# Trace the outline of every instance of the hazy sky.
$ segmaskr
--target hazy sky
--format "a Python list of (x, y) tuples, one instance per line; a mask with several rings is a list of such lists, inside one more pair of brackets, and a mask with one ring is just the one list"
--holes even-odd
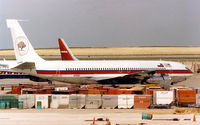
[(58, 48), (57, 39), (58, 37), (62, 37), (68, 43), (70, 47), (105, 47), (128, 46), (200, 46), (200, 0), (0, 0), (0, 49), (13, 48), (12, 41), (9, 29), (6, 26), (5, 19), (26, 19), (30, 21), (26, 22), (20, 22), (21, 25), (29, 39), (35, 48)]

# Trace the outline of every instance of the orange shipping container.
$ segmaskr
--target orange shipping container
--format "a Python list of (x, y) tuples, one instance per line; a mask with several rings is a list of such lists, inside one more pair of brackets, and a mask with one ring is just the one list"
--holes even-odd
[(112, 88), (108, 90), (108, 94), (111, 95), (117, 95), (122, 94), (122, 91), (120, 89), (114, 88)]
[(108, 94), (108, 90), (106, 89), (98, 89), (100, 90), (100, 94), (103, 95), (104, 94)]
[(79, 89), (79, 94), (88, 94), (88, 89)]
[(91, 89), (85, 88), (81, 88), (83, 89), (79, 89), (79, 94), (102, 94), (100, 95), (105, 94), (107, 94), (107, 92), (108, 94), (107, 89), (94, 89), (96, 88)]
[(119, 93), (124, 94), (134, 94), (134, 90), (130, 89), (120, 89), (121, 92)]
[(134, 93), (135, 94), (145, 94), (146, 92), (146, 87), (142, 86), (138, 86), (130, 88), (135, 90)]
[(147, 94), (149, 95), (153, 95), (154, 91), (168, 91), (164, 89), (147, 89)]
[(88, 89), (88, 94), (100, 94), (100, 91), (97, 89)]
[(151, 97), (153, 96), (149, 95), (135, 95), (134, 98), (134, 108), (137, 109), (144, 109), (148, 108), (151, 104)]
[(23, 91), (22, 89), (22, 94), (51, 94), (52, 90), (50, 89), (24, 89)]
[(180, 89), (178, 90), (177, 91), (177, 99), (178, 103), (196, 103), (196, 90), (188, 89)]
[(21, 94), (21, 88), (23, 87), (19, 86), (12, 86), (12, 94)]

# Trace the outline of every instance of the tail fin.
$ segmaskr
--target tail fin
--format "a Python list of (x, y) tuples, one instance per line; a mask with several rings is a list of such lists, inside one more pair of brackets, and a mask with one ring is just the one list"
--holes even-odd
[(59, 46), (62, 59), (63, 60), (68, 61), (66, 60), (70, 61), (69, 60), (73, 61), (77, 61), (78, 60), (72, 53), (67, 45), (63, 39), (59, 38), (58, 37)]
[(7, 22), (7, 27), (10, 28), (11, 32), (12, 40), (13, 38), (13, 43), (16, 59), (18, 63), (31, 62), (45, 61), (36, 53), (27, 37), (23, 31), (18, 21), (19, 20), (12, 19), (8, 19), (6, 20)]

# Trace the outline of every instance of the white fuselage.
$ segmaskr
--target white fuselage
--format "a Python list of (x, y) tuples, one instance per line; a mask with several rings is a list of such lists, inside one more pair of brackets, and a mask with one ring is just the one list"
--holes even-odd
[(5, 61), (0, 61), (0, 71), (13, 72), (17, 72), (13, 70), (10, 69), (12, 68), (16, 66), (17, 66), (17, 62), (13, 60), (12, 61), (8, 61), (4, 60)]
[(157, 75), (158, 74), (168, 74), (172, 78), (172, 82), (176, 82), (185, 80), (186, 77), (193, 75), (193, 72), (185, 67), (183, 64), (175, 62), (165, 61), (130, 61), (124, 60), (126, 61), (46, 61), (34, 63), (36, 68), (34, 71), (33, 69), (21, 70), (19, 71), (22, 72), (35, 76), (52, 80), (62, 81), (72, 83), (96, 83), (97, 81), (109, 79), (118, 77), (122, 77), (129, 74), (132, 74), (144, 71), (155, 71)]

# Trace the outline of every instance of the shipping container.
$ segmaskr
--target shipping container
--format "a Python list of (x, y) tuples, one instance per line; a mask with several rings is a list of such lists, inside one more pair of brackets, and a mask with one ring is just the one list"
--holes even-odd
[(170, 105), (174, 100), (174, 95), (173, 91), (154, 91), (153, 96), (153, 104), (158, 105)]
[(103, 88), (96, 89), (98, 88), (94, 88), (92, 89), (88, 89), (88, 94), (100, 94), (101, 95), (109, 93), (107, 91), (107, 89), (101, 89)]
[(19, 95), (19, 101), (23, 101), (23, 108), (27, 109), (28, 108), (34, 108), (35, 106), (35, 95), (33, 94), (22, 94), (24, 95)]
[(63, 91), (59, 90), (61, 91), (52, 91), (52, 94), (77, 94), (79, 92), (76, 90), (61, 90)]
[(86, 101), (85, 103), (86, 98), (85, 100), (86, 96), (87, 95), (79, 94), (71, 94), (73, 95), (69, 95), (69, 108), (70, 108), (74, 109), (72, 108), (80, 109), (85, 107)]
[(142, 85), (148, 88), (160, 88), (160, 85), (158, 84), (151, 84), (147, 83)]
[(147, 89), (147, 94), (149, 95), (153, 95), (154, 91), (168, 91), (164, 89)]
[(177, 100), (178, 104), (185, 103), (194, 103), (195, 105), (196, 101), (196, 90), (190, 89), (181, 89), (177, 90)]
[(196, 88), (197, 94), (200, 94), (200, 88)]
[(54, 87), (56, 88), (53, 90), (58, 91), (68, 90), (68, 87)]
[(134, 94), (135, 92), (135, 90), (133, 89), (121, 89), (118, 91), (121, 91), (120, 94)]
[(18, 95), (14, 94), (9, 94), (11, 95), (0, 95), (0, 102), (9, 102), (10, 106), (10, 108), (17, 108), (18, 106)]
[(134, 105), (134, 95), (133, 94), (129, 95), (128, 94), (124, 95), (118, 95), (118, 108), (132, 108)]
[(172, 86), (174, 87), (170, 87), (170, 91), (173, 91), (174, 93), (174, 99), (176, 103), (178, 99), (178, 95), (177, 91), (179, 90), (186, 89), (191, 89), (187, 87), (176, 86), (178, 87)]
[(134, 94), (146, 94), (146, 87), (144, 86), (138, 86), (130, 88), (134, 90)]
[(108, 90), (106, 89), (100, 88), (102, 89), (99, 89), (101, 95), (108, 94)]
[(86, 98), (86, 103), (85, 108), (88, 109), (97, 109), (101, 107), (102, 105), (102, 99), (101, 95), (87, 95)]
[(185, 88), (187, 86), (183, 85), (178, 85), (174, 84), (176, 85), (170, 85), (170, 88), (175, 87), (184, 87)]
[(200, 94), (196, 94), (196, 107), (200, 107)]
[(86, 88), (80, 88), (78, 93), (81, 94), (88, 94), (88, 89)]
[(175, 86), (171, 87), (170, 86), (170, 91), (174, 90), (185, 89), (191, 89), (187, 87), (177, 86), (175, 88)]
[(135, 95), (134, 98), (134, 108), (137, 109), (144, 109), (148, 108), (151, 104), (152, 103), (151, 98), (153, 96), (149, 95)]
[(111, 108), (112, 109), (117, 108), (118, 104), (118, 95), (102, 95), (102, 108)]
[(51, 103), (50, 107), (52, 108), (59, 109), (68, 108), (69, 106), (69, 95), (52, 95), (51, 98)]
[(108, 89), (108, 94), (111, 95), (118, 95), (122, 94), (122, 91), (118, 88), (112, 88)]
[(93, 89), (95, 88), (91, 89), (88, 89), (88, 94), (100, 94), (100, 91), (97, 89)]
[(21, 88), (23, 87), (19, 86), (12, 86), (12, 94), (21, 94)]
[(24, 94), (51, 94), (52, 90), (53, 89), (47, 88), (49, 89), (39, 88), (36, 89), (32, 88), (24, 88), (26, 89), (21, 89), (23, 95)]
[(47, 94), (42, 94), (44, 95), (35, 95), (35, 99), (36, 99), (35, 103), (35, 107), (37, 110), (39, 105), (37, 104), (41, 103), (41, 108), (43, 109), (50, 108), (51, 99), (51, 95)]

